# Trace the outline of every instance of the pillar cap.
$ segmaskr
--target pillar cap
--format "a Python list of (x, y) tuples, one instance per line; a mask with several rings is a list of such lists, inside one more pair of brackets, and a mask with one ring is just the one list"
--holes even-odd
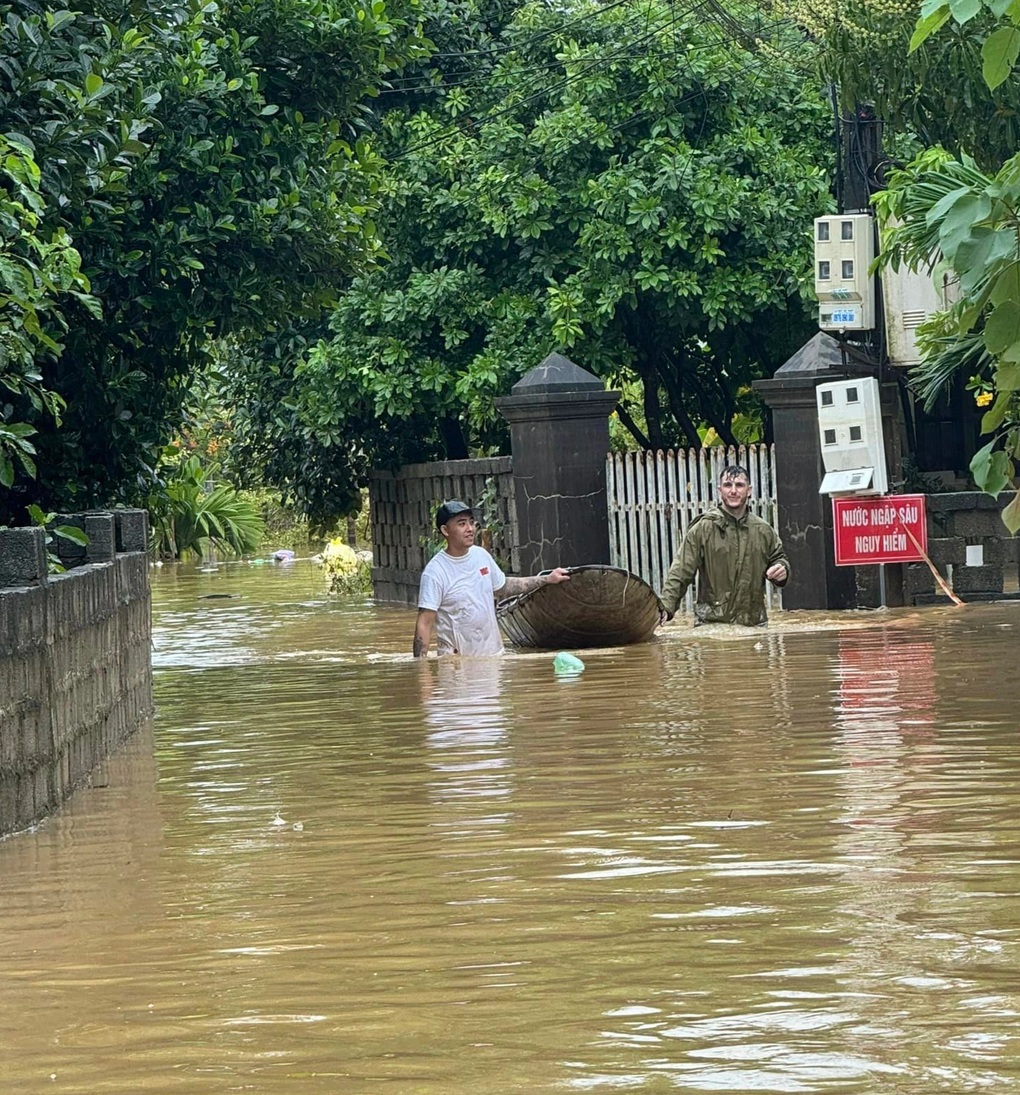
[(513, 396), (530, 396), (572, 391), (605, 391), (605, 383), (594, 375), (558, 353), (551, 353), (538, 365), (525, 374), (511, 389)]
[(814, 390), (817, 382), (850, 376), (839, 342), (824, 332), (820, 331), (792, 355), (775, 373), (772, 378), (754, 381), (752, 387), (768, 405), (774, 407), (786, 404), (804, 402), (813, 403), (815, 399)]
[(36, 526), (0, 529), (0, 588), (45, 585), (48, 579), (48, 566), (44, 530)]
[(608, 418), (619, 401), (622, 392), (608, 391), (601, 387), (597, 389), (556, 391), (534, 394), (530, 392), (495, 398), (493, 402), (502, 416), (511, 424), (528, 421), (581, 419), (588, 418)]

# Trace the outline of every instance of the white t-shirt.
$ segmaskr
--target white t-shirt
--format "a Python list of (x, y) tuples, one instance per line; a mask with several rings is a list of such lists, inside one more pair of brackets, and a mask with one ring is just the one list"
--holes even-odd
[(473, 544), (464, 556), (454, 557), (445, 550), (438, 552), (427, 564), (421, 577), (418, 601), (418, 608), (434, 610), (437, 614), (436, 634), (438, 654), (485, 655), (502, 654), (503, 645), (495, 614), (494, 592), (506, 583), (505, 575), (487, 551)]

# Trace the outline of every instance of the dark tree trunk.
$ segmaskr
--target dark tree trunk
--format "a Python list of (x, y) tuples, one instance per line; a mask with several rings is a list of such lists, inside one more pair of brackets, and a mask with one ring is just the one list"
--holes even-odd
[(656, 450), (664, 448), (658, 397), (658, 383), (655, 371), (641, 369), (640, 373), (642, 381), (643, 399), (643, 406), (648, 434), (648, 447)]
[(702, 415), (715, 430), (726, 446), (736, 446), (737, 442), (732, 431), (732, 411), (724, 412), (724, 416), (720, 417), (714, 410), (706, 392), (705, 398), (699, 400), (701, 407)]
[(701, 440), (694, 422), (687, 413), (684, 407), (683, 393), (680, 381), (680, 372), (672, 358), (667, 355), (662, 355), (662, 363), (659, 368), (659, 372), (666, 390), (671, 410), (685, 436), (688, 447), (701, 448)]
[(642, 432), (628, 412), (622, 404), (618, 404), (616, 409), (619, 420), (642, 448), (647, 450), (653, 447), (647, 436)]
[[(732, 430), (732, 424), (735, 411), (735, 403), (732, 384), (725, 379), (722, 370), (718, 368), (712, 368), (712, 374), (717, 386), (723, 406), (722, 422), (717, 423), (713, 420), (713, 425), (719, 435), (727, 445), (735, 446), (738, 444)], [(727, 339), (727, 350), (725, 355), (716, 355), (716, 362), (721, 356), (730, 363), (735, 338), (731, 335)]]
[[(636, 351), (635, 369), (641, 381), (642, 389), (642, 408), (644, 412), (647, 434), (641, 443), (646, 449), (659, 450), (665, 448), (659, 399), (659, 385), (658, 372), (653, 361), (656, 350), (654, 340), (654, 325), (639, 313), (628, 309), (622, 315), (628, 340)], [(625, 422), (631, 433), (638, 437), (633, 427)]]
[(445, 450), (447, 459), (467, 459), (469, 455), (467, 441), (459, 421), (452, 418), (445, 418), (440, 420), (438, 426)]

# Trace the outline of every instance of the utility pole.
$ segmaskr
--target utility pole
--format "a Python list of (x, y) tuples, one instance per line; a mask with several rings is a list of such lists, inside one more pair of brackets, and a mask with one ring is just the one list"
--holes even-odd
[(837, 195), (840, 211), (846, 213), (871, 211), (870, 199), (873, 192), (881, 186), (877, 175), (882, 159), (882, 135), (883, 123), (875, 114), (873, 107), (867, 104), (857, 104), (852, 111), (843, 114), (840, 125), (840, 136), (842, 163), (841, 178), (837, 187)]

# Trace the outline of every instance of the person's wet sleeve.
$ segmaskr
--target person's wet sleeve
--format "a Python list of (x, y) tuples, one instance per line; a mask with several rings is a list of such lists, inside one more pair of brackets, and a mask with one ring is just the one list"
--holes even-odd
[(773, 543), (766, 570), (776, 564), (782, 564), (785, 568), (786, 574), (782, 581), (772, 581), (775, 586), (782, 587), (786, 585), (791, 575), (791, 568), (789, 560), (786, 556), (784, 547), (778, 535), (773, 531)]
[(673, 616), (684, 597), (697, 572), (700, 559), (700, 549), (693, 529), (685, 538), (669, 570), (659, 597), (668, 616)]

